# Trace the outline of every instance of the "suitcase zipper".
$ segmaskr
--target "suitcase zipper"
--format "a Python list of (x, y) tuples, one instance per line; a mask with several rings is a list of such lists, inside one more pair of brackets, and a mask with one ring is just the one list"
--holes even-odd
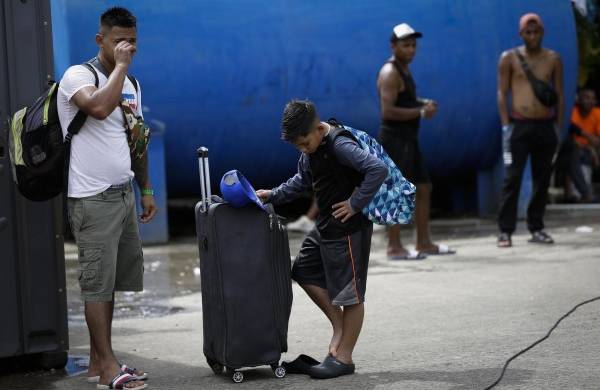
[(272, 244), (272, 254), (271, 258), (272, 262), (271, 266), (272, 270), (273, 289), (274, 309), (274, 317), (276, 329), (276, 340), (278, 347), (279, 352), (281, 353), (282, 343), (280, 331), (281, 323), (279, 316), (279, 308), (282, 303), (279, 294), (279, 290), (277, 282), (278, 280), (277, 264), (278, 258), (278, 238), (279, 232), (277, 229), (273, 233), (273, 222), (274, 216), (270, 212), (269, 217), (269, 224), (271, 232)]
[[(208, 258), (219, 259), (219, 249), (217, 244), (218, 242), (216, 235), (217, 224), (215, 214), (219, 206), (217, 203), (211, 207), (209, 206), (207, 214), (209, 215), (209, 220), (212, 226), (212, 235), (209, 231), (210, 236), (207, 245), (208, 249), (207, 252), (208, 254), (212, 246), (214, 256)], [(220, 260), (215, 262), (218, 273), (217, 279), (221, 282), (218, 290), (219, 297), (222, 304), (222, 309), (223, 323), (228, 324), (225, 305), (226, 305), (223, 293), (223, 285), (222, 270)], [(224, 366), (228, 366), (227, 352), (228, 340), (228, 326), (224, 326), (223, 333), (223, 344), (222, 355), (220, 358), (221, 362)], [(212, 245), (209, 244), (212, 239)]]

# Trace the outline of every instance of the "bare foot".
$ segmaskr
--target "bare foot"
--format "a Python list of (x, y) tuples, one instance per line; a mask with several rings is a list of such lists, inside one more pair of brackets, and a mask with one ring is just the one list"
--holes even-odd
[(409, 251), (403, 247), (389, 247), (387, 251), (387, 254), (388, 258), (403, 257), (408, 255)]
[(430, 242), (431, 243), (423, 244), (417, 244), (415, 247), (415, 249), (419, 252), (436, 252), (439, 250), (438, 245), (434, 244)]
[(332, 338), (329, 347), (329, 352), (333, 357), (337, 357), (337, 350), (341, 342), (342, 336), (342, 327), (340, 326), (341, 327), (334, 328), (334, 330)]
[(87, 376), (89, 378), (93, 377), (97, 377), (101, 375), (101, 367), (99, 363), (97, 358), (94, 356), (90, 355)]

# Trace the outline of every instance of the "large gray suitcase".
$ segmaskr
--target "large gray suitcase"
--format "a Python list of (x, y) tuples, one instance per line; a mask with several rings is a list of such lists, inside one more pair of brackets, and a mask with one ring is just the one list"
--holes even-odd
[(288, 237), (285, 228), (271, 207), (268, 213), (254, 206), (237, 209), (211, 195), (207, 148), (199, 148), (198, 153), (202, 193), (202, 199), (196, 206), (196, 224), (199, 246), (202, 292), (204, 339), (204, 354), (215, 374), (222, 374), (224, 367), (236, 383), (243, 381), (243, 373), (237, 370), (244, 367), (270, 365), (277, 377), (285, 377), (285, 369), (279, 365), (281, 353), (287, 351), (287, 331), (292, 301), (291, 266)]

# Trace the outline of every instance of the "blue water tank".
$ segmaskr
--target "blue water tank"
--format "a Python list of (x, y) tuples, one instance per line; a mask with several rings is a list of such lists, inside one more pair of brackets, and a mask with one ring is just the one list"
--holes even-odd
[(118, 1), (52, 0), (53, 24), (56, 71), (59, 76), (70, 64), (83, 62), (97, 53), (94, 39), (100, 13), (112, 4), (126, 6), (138, 17), (139, 47), (131, 71), (141, 82), (146, 114), (165, 122), (169, 195), (199, 193), (195, 152), (196, 146), (205, 145), (211, 150), (211, 169), (215, 184), (227, 170), (238, 169), (257, 187), (276, 185), (295, 171), (298, 153), (280, 140), (280, 117), (284, 104), (291, 98), (309, 98), (316, 102), (322, 117), (334, 116), (343, 122), (376, 135), (379, 127), (379, 104), (375, 83), (378, 70), (390, 54), (389, 38), (393, 25), (406, 21), (423, 34), (412, 69), (420, 96), (439, 101), (439, 116), (424, 123), (421, 130), (422, 147), (432, 174), (439, 177), (456, 177), (491, 168), (499, 156), (500, 134), (496, 102), (497, 59), (503, 50), (520, 44), (517, 25), (520, 15), (527, 12), (539, 13), (546, 25), (545, 46), (558, 51), (563, 57), (567, 106), (571, 107), (577, 71), (577, 45), (573, 12), (569, 0), (505, 0), (499, 1), (463, 0), (379, 1), (347, 0), (342, 2), (266, 0), (224, 1), (183, 0), (155, 1), (122, 0)]

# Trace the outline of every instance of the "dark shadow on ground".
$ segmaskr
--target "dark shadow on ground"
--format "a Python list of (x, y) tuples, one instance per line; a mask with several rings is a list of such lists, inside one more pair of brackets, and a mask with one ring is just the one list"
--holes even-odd
[[(216, 376), (208, 367), (190, 365), (118, 353), (120, 358), (146, 370), (150, 373), (149, 389), (176, 389), (180, 390), (204, 388), (209, 389), (279, 389), (284, 387), (288, 389), (372, 389), (390, 386), (402, 387), (404, 382), (423, 382), (422, 388), (458, 390), (472, 390), (483, 389), (496, 380), (500, 372), (499, 368), (487, 368), (458, 371), (416, 370), (390, 372), (360, 373), (350, 376), (325, 381), (313, 380), (303, 375), (290, 375), (283, 379), (277, 379), (268, 367), (243, 370), (245, 381), (241, 384), (234, 384), (229, 375)], [(0, 389), (21, 390), (45, 390), (94, 389), (93, 385), (86, 383), (85, 374), (69, 377), (65, 370), (47, 371), (21, 371), (0, 376)], [(509, 369), (499, 387), (520, 388), (533, 376), (533, 370)], [(85, 355), (87, 351), (75, 350), (70, 353), (76, 355)]]

